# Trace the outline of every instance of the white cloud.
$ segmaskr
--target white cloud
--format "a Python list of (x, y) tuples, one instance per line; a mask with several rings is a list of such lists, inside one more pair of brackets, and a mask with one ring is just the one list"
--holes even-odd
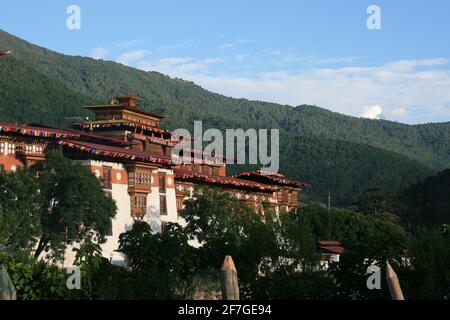
[(153, 61), (146, 61), (144, 60), (137, 63), (138, 68), (142, 69), (146, 71), (157, 71), (171, 76), (178, 77), (189, 74), (192, 74), (192, 72), (200, 72), (206, 69), (210, 65), (222, 62), (224, 60), (216, 58), (196, 59), (186, 57), (171, 57)]
[(238, 38), (237, 40), (236, 38), (236, 43), (243, 44), (262, 43), (264, 41), (257, 39), (250, 39), (242, 38)]
[(393, 110), (389, 113), (393, 116), (402, 116), (406, 114), (407, 112), (406, 108), (402, 107), (398, 108), (391, 109)]
[(146, 50), (135, 50), (133, 51), (127, 52), (122, 54), (115, 59), (116, 62), (121, 63), (125, 65), (129, 65), (133, 62), (135, 62), (144, 58), (149, 52)]
[(134, 40), (125, 41), (117, 44), (116, 46), (119, 47), (123, 48), (135, 46), (143, 43), (145, 41), (142, 39), (132, 39)]
[(109, 52), (109, 50), (105, 48), (101, 47), (97, 47), (97, 48), (92, 49), (91, 56), (93, 59), (100, 59), (104, 60)]
[(318, 59), (316, 62), (316, 64), (330, 64), (347, 63), (351, 63), (357, 60), (365, 58), (363, 57), (355, 57), (351, 56), (353, 57), (344, 57), (336, 58)]
[(249, 54), (237, 54), (234, 56), (236, 60), (241, 62), (242, 61), (248, 57), (249, 57)]
[[(447, 59), (401, 60), (378, 66), (372, 66), (320, 68), (318, 67), (299, 72), (275, 71), (243, 76), (231, 74), (218, 73), (217, 64), (227, 61), (218, 58), (197, 59), (189, 57), (172, 57), (156, 60), (146, 59), (146, 51), (140, 50), (130, 52), (117, 58), (143, 70), (160, 72), (171, 76), (193, 81), (209, 90), (234, 97), (268, 101), (292, 105), (308, 104), (321, 106), (340, 113), (376, 119), (386, 117), (393, 120), (411, 123), (418, 123), (434, 121), (450, 121), (450, 98), (450, 70)], [(234, 55), (234, 61), (246, 62), (245, 55)], [(342, 58), (349, 61), (354, 58)]]
[(172, 44), (168, 44), (160, 47), (154, 50), (159, 51), (165, 51), (174, 49), (178, 49), (186, 47), (191, 45), (192, 41), (193, 40), (189, 40), (191, 39), (184, 41), (184, 42)]
[[(450, 113), (448, 106), (450, 99), (450, 70), (445, 59), (427, 59), (425, 60), (398, 61), (379, 66), (361, 67), (317, 68), (295, 73), (282, 71), (255, 74), (251, 76), (219, 75), (207, 75), (203, 73), (189, 72), (175, 75), (193, 81), (212, 91), (235, 97), (269, 101), (292, 105), (309, 104), (322, 106), (337, 112), (355, 116), (360, 116), (363, 106), (383, 105), (383, 113), (391, 119), (411, 123), (418, 123), (432, 121), (450, 121)], [(405, 110), (397, 111), (399, 104)]]
[(380, 119), (381, 116), (383, 112), (382, 107), (378, 105), (373, 105), (375, 106), (366, 106), (363, 108), (363, 112), (359, 115), (363, 118), (374, 119)]
[(386, 66), (393, 69), (398, 70), (412, 70), (415, 68), (419, 67), (423, 67), (440, 66), (448, 64), (448, 60), (439, 58), (440, 59), (434, 59), (412, 60), (402, 60), (389, 63)]
[(234, 47), (234, 45), (230, 43), (226, 43), (226, 44), (221, 45), (220, 44), (219, 49), (225, 49), (229, 48)]

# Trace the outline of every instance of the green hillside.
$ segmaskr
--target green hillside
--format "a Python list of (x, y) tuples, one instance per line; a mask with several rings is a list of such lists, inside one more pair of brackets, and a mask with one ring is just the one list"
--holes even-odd
[(402, 188), (434, 173), (418, 161), (408, 159), (396, 153), (361, 144), (332, 140), (313, 138), (307, 138), (291, 135), (284, 139), (285, 143), (280, 153), (289, 161), (281, 161), (281, 170), (287, 175), (294, 178), (313, 182), (308, 194), (324, 202), (330, 191), (334, 205), (343, 205), (351, 203), (357, 200), (365, 190), (376, 187), (386, 189)]
[[(145, 72), (113, 62), (63, 55), (31, 44), (0, 30), (0, 46), (13, 52), (11, 57), (1, 59), (0, 81), (2, 85), (0, 99), (1, 120), (25, 122), (36, 121), (57, 125), (66, 125), (66, 116), (87, 115), (79, 106), (96, 101), (105, 101), (114, 95), (122, 94), (128, 90), (144, 99), (143, 108), (168, 115), (165, 125), (170, 128), (184, 127), (190, 128), (194, 120), (204, 120), (204, 127), (233, 128), (278, 128), (282, 131), (281, 142), (281, 168), (290, 177), (303, 179), (314, 183), (310, 193), (314, 198), (323, 199), (330, 190), (338, 203), (346, 203), (358, 197), (365, 189), (380, 185), (386, 188), (397, 188), (422, 179), (437, 170), (450, 167), (450, 123), (413, 126), (381, 120), (368, 120), (346, 116), (313, 106), (302, 106), (294, 107), (265, 102), (231, 98), (210, 92), (191, 82), (171, 78), (156, 72)], [(16, 81), (10, 82), (14, 76)]]
[(401, 214), (404, 221), (410, 228), (414, 229), (420, 226), (440, 226), (444, 224), (450, 225), (450, 170), (444, 170), (435, 176), (429, 177), (423, 181), (413, 185), (408, 188), (401, 194), (400, 198), (407, 206), (405, 210)]
[(62, 84), (41, 74), (25, 64), (10, 56), (0, 59), (0, 121), (23, 123), (26, 122), (33, 122), (53, 124), (65, 124), (69, 122), (67, 117), (76, 116), (87, 116), (91, 114), (81, 107), (81, 106), (95, 102), (95, 100), (69, 90)]
[(2, 46), (13, 51), (14, 56), (49, 77), (62, 82), (68, 87), (85, 95), (104, 100), (113, 95), (121, 94), (128, 89), (144, 99), (144, 108), (169, 115), (168, 127), (189, 127), (194, 119), (203, 119), (207, 126), (230, 127), (254, 127), (275, 128), (309, 137), (316, 137), (360, 143), (399, 153), (423, 163), (432, 169), (442, 169), (450, 167), (450, 124), (412, 126), (383, 120), (374, 120), (362, 119), (346, 116), (313, 106), (301, 106), (294, 108), (277, 104), (243, 99), (236, 99), (209, 92), (190, 82), (172, 78), (155, 72), (145, 72), (113, 62), (95, 60), (90, 58), (67, 56), (36, 46), (0, 30), (0, 42)]

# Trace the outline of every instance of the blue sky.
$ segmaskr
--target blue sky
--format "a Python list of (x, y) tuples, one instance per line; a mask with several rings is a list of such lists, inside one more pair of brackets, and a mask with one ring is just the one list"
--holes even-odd
[[(375, 118), (384, 118), (407, 123), (416, 123), (450, 121), (450, 1), (443, 0), (387, 1), (372, 0), (308, 1), (233, 1), (203, 1), (197, 0), (159, 1), (53, 0), (34, 2), (17, 0), (0, 2), (0, 28), (31, 42), (59, 52), (116, 61), (133, 67), (160, 72), (193, 81), (210, 90), (231, 96), (270, 101), (293, 105), (314, 104), (345, 114)], [(67, 7), (74, 4), (81, 8), (81, 30), (70, 30), (66, 27)], [(368, 5), (377, 4), (381, 10), (381, 30), (369, 30), (366, 25)]]

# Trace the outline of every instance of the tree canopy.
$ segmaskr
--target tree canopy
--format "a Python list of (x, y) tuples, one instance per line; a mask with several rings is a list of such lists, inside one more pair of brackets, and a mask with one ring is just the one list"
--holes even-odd
[(65, 157), (57, 152), (49, 152), (46, 156), (46, 160), (38, 163), (29, 169), (21, 169), (16, 172), (0, 174), (0, 184), (2, 192), (0, 192), (0, 248), (12, 252), (19, 250), (31, 250), (39, 239), (34, 256), (37, 258), (45, 251), (49, 257), (59, 259), (63, 253), (67, 245), (88, 240), (92, 240), (100, 243), (104, 241), (110, 227), (111, 219), (116, 215), (116, 206), (114, 201), (105, 195), (100, 182), (87, 168)]

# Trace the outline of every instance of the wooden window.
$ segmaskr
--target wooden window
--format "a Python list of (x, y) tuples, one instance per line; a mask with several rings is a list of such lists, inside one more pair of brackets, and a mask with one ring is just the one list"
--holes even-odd
[(149, 149), (147, 149), (151, 152), (152, 152), (158, 155), (162, 155), (164, 154), (162, 146), (157, 144), (151, 143), (148, 145)]
[(183, 197), (177, 197), (176, 200), (177, 210), (182, 210), (183, 208), (183, 201), (184, 203), (183, 199), (184, 201)]
[(209, 166), (203, 166), (203, 172), (207, 174), (212, 174), (212, 168)]
[(289, 192), (285, 190), (285, 191), (282, 192), (282, 201), (284, 202), (288, 202), (288, 196)]
[(6, 142), (0, 142), (0, 155), (1, 155), (5, 154), (6, 148)]
[(158, 175), (159, 183), (159, 192), (162, 193), (166, 193), (166, 189), (165, 176), (164, 174), (160, 174)]
[(297, 191), (293, 191), (292, 194), (292, 205), (295, 205), (293, 206), (297, 205), (298, 199), (298, 193)]
[(282, 201), (282, 192), (280, 191), (278, 192), (277, 193), (277, 201), (280, 202)]
[(111, 189), (112, 187), (112, 169), (113, 168), (104, 166), (103, 169), (103, 188), (107, 189)]
[(166, 195), (164, 194), (160, 194), (160, 214), (163, 215), (167, 215), (167, 206)]
[(134, 187), (135, 185), (135, 172), (129, 172), (128, 175), (128, 183), (129, 187)]
[(15, 154), (15, 144), (9, 143), (8, 146), (8, 154)]
[(147, 195), (145, 194), (132, 194), (130, 199), (131, 203), (131, 215), (135, 218), (142, 218), (144, 217), (146, 213), (147, 201)]

